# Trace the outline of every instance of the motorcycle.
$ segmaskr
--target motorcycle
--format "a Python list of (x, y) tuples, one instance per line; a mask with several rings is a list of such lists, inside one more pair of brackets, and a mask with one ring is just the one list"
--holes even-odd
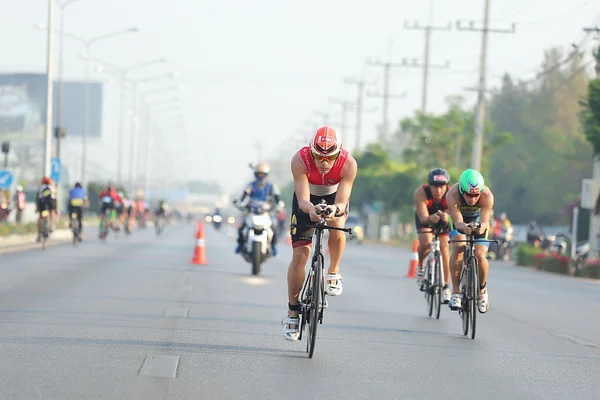
[(504, 230), (494, 239), (499, 240), (499, 244), (491, 243), (488, 254), (488, 259), (501, 260), (508, 261), (510, 258), (510, 253), (514, 243), (513, 240), (514, 235), (512, 227)]
[(223, 219), (221, 215), (215, 214), (217, 215), (213, 215), (212, 220), (214, 229), (217, 231), (221, 228), (221, 226)]
[(245, 224), (242, 233), (244, 244), (241, 253), (245, 260), (252, 264), (252, 275), (259, 275), (261, 266), (271, 255), (271, 245), (273, 237), (272, 220), (269, 212), (270, 208), (269, 202), (256, 201), (252, 200), (244, 207), (237, 206), (237, 201), (233, 201), (238, 209), (248, 212), (245, 218)]
[(11, 211), (7, 203), (2, 202), (0, 205), (0, 223), (8, 223), (8, 218)]

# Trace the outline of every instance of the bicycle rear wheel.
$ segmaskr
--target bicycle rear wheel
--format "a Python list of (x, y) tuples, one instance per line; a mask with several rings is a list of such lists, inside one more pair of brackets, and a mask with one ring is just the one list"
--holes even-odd
[(469, 301), (470, 316), (471, 330), (471, 338), (474, 339), (476, 332), (477, 301), (479, 294), (478, 265), (477, 259), (473, 256), (471, 256), (469, 262), (470, 262), (469, 279), (469, 294), (470, 292)]
[(41, 240), (42, 242), (42, 250), (45, 250), (46, 248), (46, 244), (48, 237), (48, 218), (46, 215), (43, 220)]
[(313, 273), (311, 285), (311, 293), (310, 316), (308, 323), (309, 325), (309, 335), (308, 348), (309, 358), (313, 357), (316, 341), (317, 329), (319, 322), (321, 307), (323, 286), (322, 277), (323, 264), (322, 257), (317, 254), (313, 262)]

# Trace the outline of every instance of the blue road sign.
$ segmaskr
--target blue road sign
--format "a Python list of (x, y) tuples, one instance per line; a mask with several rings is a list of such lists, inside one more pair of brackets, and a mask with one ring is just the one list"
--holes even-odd
[(0, 189), (9, 189), (11, 186), (13, 182), (14, 176), (11, 171), (5, 170), (0, 170)]
[(50, 177), (53, 181), (57, 183), (60, 182), (61, 172), (61, 160), (55, 157), (51, 157), (51, 173)]

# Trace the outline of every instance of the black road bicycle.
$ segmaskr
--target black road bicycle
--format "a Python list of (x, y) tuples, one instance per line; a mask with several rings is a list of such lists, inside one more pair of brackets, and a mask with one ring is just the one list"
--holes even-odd
[[(471, 329), (471, 339), (475, 339), (476, 329), (477, 302), (480, 291), (478, 261), (474, 254), (474, 247), (477, 242), (493, 242), (498, 243), (498, 240), (479, 239), (475, 239), (475, 234), (471, 233), (463, 240), (450, 240), (450, 243), (455, 243), (462, 242), (467, 243), (464, 253), (462, 267), (459, 279), (460, 292), (462, 297), (462, 306), (458, 311), (462, 321), (463, 333), (466, 337), (469, 333), (469, 326)], [(481, 224), (475, 222), (468, 224), (472, 230), (476, 230), (480, 228)]]
[[(299, 298), (299, 315), (301, 315), (299, 340), (302, 340), (302, 334), (308, 323), (309, 329), (309, 338), (307, 342), (307, 351), (309, 358), (313, 357), (316, 341), (317, 329), (318, 323), (322, 324), (325, 300), (324, 273), (324, 257), (322, 252), (323, 232), (326, 230), (336, 230), (346, 232), (352, 235), (352, 228), (340, 228), (327, 226), (324, 218), (322, 217), (319, 223), (301, 225), (293, 224), (289, 227), (304, 230), (315, 229), (314, 252), (311, 261), (311, 267), (308, 271)], [(322, 210), (317, 210), (317, 214), (322, 214), (325, 205)], [(326, 209), (326, 215), (329, 215), (331, 209)]]

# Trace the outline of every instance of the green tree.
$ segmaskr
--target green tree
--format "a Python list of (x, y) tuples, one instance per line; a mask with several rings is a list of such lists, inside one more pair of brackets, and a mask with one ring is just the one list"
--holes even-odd
[(586, 92), (587, 80), (580, 55), (575, 52), (565, 56), (558, 48), (546, 51), (539, 76), (535, 81), (517, 83), (508, 75), (504, 76), (500, 92), (492, 97), (489, 116), (497, 130), (512, 132), (513, 142), (505, 145), (502, 151), (491, 155), (490, 183), (495, 193), (496, 211), (506, 211), (514, 222), (524, 223), (532, 219), (545, 224), (566, 223), (569, 216), (559, 212), (579, 195), (581, 179), (589, 173), (589, 152), (578, 117), (580, 108), (579, 102)]
[(589, 82), (588, 90), (587, 103), (585, 101), (586, 109), (582, 114), (582, 118), (586, 139), (592, 144), (594, 155), (600, 155), (600, 47), (598, 47), (594, 54), (597, 64), (596, 68), (599, 76), (595, 79)]

